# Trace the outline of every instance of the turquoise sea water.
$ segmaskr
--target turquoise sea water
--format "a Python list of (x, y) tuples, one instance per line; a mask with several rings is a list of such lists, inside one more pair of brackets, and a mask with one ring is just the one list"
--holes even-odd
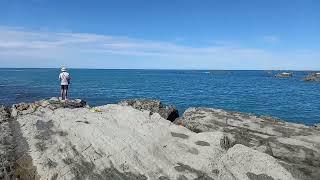
[[(288, 121), (302, 123), (309, 125), (316, 123), (320, 123), (320, 83), (310, 83), (300, 80), (309, 73), (300, 71), (294, 72), (294, 77), (281, 79), (274, 78), (272, 73), (265, 71), (216, 71), (174, 70), (97, 70), (71, 69), (72, 83), (70, 89), (70, 98), (80, 98), (86, 100), (91, 106), (100, 105), (117, 102), (124, 99), (135, 98), (149, 98), (158, 99), (167, 104), (172, 104), (176, 106), (181, 114), (187, 107), (211, 107), (250, 113), (258, 115), (267, 115), (277, 117)], [(21, 102), (30, 102), (59, 95), (60, 88), (58, 79), (59, 69), (0, 69), (0, 104), (8, 105)]]

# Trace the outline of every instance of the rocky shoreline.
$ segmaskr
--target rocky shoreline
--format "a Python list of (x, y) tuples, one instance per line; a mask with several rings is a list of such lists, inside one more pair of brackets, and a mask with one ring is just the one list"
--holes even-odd
[(315, 179), (320, 177), (320, 143), (319, 145), (320, 139), (319, 129), (316, 127), (311, 127), (300, 124), (296, 124), (283, 121), (269, 117), (261, 117), (235, 112), (225, 111), (220, 109), (204, 108), (188, 108), (182, 118), (176, 120), (175, 123), (180, 124), (195, 132), (222, 132), (232, 138), (232, 140), (228, 140), (230, 145), (237, 144), (241, 144), (267, 154), (276, 158), (282, 165), (288, 169), (300, 179), (304, 179), (308, 176)]
[(157, 179), (161, 180), (172, 179), (182, 180), (191, 179), (203, 180), (224, 179), (271, 180), (276, 179), (320, 179), (320, 129), (316, 126), (312, 127), (280, 121), (269, 117), (260, 117), (252, 115), (209, 108), (188, 108), (180, 118), (178, 111), (172, 106), (165, 106), (160, 101), (152, 100), (128, 100), (113, 104), (91, 108), (82, 100), (59, 101), (57, 97), (32, 103), (22, 103), (14, 105), (10, 108), (0, 107), (0, 179), (125, 179)]

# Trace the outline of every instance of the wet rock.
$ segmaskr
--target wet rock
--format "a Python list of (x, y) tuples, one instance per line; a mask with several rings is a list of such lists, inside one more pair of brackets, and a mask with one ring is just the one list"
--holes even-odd
[(320, 80), (320, 73), (312, 73), (310, 74), (303, 79), (305, 81), (315, 81), (319, 82)]
[(144, 99), (132, 99), (130, 100), (126, 100), (119, 102), (120, 105), (131, 106), (136, 109), (141, 110), (146, 110), (151, 112), (152, 113), (159, 113), (161, 117), (170, 121), (173, 121), (180, 116), (177, 109), (173, 106), (167, 106), (163, 105), (160, 101), (156, 100)]
[[(241, 144), (272, 156), (285, 163), (292, 168), (311, 179), (316, 179), (316, 177), (320, 177), (319, 168), (320, 170), (320, 133), (319, 129), (299, 124), (290, 123), (269, 117), (260, 117), (248, 114), (225, 111), (220, 109), (204, 108), (190, 108), (185, 111), (184, 115), (175, 121), (174, 123), (184, 126), (193, 131), (198, 133), (203, 132), (222, 132), (227, 136), (222, 138), (220, 144), (223, 149), (229, 149), (235, 144)], [(229, 141), (227, 137), (232, 137), (233, 140)]]

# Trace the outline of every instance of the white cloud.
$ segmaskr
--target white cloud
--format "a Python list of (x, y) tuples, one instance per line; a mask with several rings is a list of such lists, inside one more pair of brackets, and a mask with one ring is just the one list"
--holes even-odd
[[(14, 57), (15, 53), (22, 55), (21, 51), (25, 52), (28, 56), (32, 56), (35, 50), (40, 50), (44, 53), (51, 50), (60, 51), (65, 51), (69, 50), (81, 52), (81, 51), (97, 53), (108, 53), (147, 56), (153, 55), (158, 56), (203, 56), (210, 55), (227, 51), (237, 53), (251, 52), (257, 50), (251, 49), (236, 48), (216, 45), (216, 46), (198, 48), (180, 45), (174, 43), (166, 42), (152, 41), (122, 37), (92, 34), (80, 33), (67, 33), (40, 31), (32, 31), (24, 29), (19, 29), (4, 27), (0, 27), (0, 53), (10, 52)], [(52, 56), (49, 53), (48, 56)]]
[[(72, 59), (80, 59), (100, 57), (100, 59), (93, 59), (99, 67), (105, 64), (96, 61), (105, 61), (104, 57), (111, 56), (145, 59), (144, 63), (139, 64), (150, 64), (154, 68), (158, 67), (167, 68), (180, 68), (178, 66), (192, 68), (198, 68), (249, 69), (291, 68), (300, 67), (295, 64), (306, 63), (310, 67), (320, 65), (316, 59), (320, 59), (319, 53), (315, 51), (308, 53), (303, 52), (277, 53), (271, 52), (264, 49), (254, 48), (247, 48), (236, 46), (231, 43), (217, 43), (213, 45), (204, 47), (193, 47), (170, 42), (154, 41), (124, 37), (84, 33), (61, 32), (39, 31), (31, 30), (20, 28), (0, 27), (0, 63), (2, 59), (26, 59), (29, 61), (37, 59), (43, 61), (47, 60)], [(275, 42), (279, 39), (269, 35), (265, 40)], [(158, 59), (152, 63), (145, 63), (148, 59)], [(70, 61), (70, 66), (79, 66), (79, 60), (76, 64)], [(169, 59), (175, 67), (168, 65)], [(118, 67), (123, 66), (119, 63)], [(144, 66), (140, 68), (149, 68)]]

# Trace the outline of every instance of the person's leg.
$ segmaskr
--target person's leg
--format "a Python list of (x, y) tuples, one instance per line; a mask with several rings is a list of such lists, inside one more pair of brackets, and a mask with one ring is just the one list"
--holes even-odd
[(61, 94), (60, 92), (61, 100), (65, 99), (64, 98), (64, 89), (62, 84), (61, 86)]
[(65, 100), (69, 99), (68, 98), (68, 85), (66, 85), (65, 88)]

